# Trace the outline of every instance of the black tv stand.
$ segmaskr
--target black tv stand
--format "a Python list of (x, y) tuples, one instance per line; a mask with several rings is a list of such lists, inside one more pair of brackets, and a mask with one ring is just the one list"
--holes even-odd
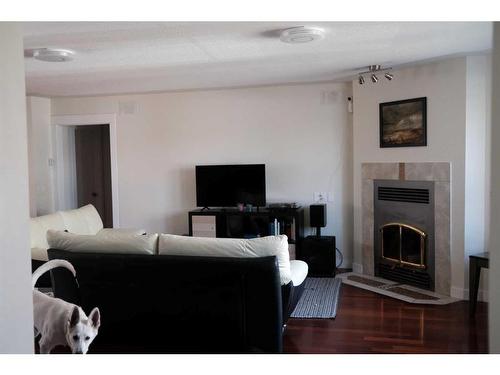
[[(205, 236), (223, 238), (249, 238), (262, 237), (270, 235), (270, 225), (276, 221), (280, 223), (280, 234), (287, 234), (289, 244), (296, 245), (296, 252), (304, 235), (304, 211), (302, 207), (289, 207), (285, 208), (261, 207), (256, 206), (250, 211), (240, 211), (236, 208), (215, 208), (209, 209), (206, 207), (190, 211), (188, 215), (190, 236)], [(195, 218), (194, 223), (195, 227), (193, 229), (193, 218)]]

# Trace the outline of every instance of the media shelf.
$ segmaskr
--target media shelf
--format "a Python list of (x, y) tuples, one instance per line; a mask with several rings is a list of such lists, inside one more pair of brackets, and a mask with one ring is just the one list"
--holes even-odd
[(235, 208), (199, 209), (193, 210), (189, 212), (189, 236), (199, 236), (225, 238), (253, 238), (271, 235), (270, 228), (275, 221), (279, 222), (280, 229), (279, 234), (283, 234), (287, 235), (289, 245), (295, 245), (296, 251), (304, 235), (304, 211), (302, 207), (297, 207), (273, 208), (266, 207), (258, 209), (254, 208), (251, 211), (240, 211)]

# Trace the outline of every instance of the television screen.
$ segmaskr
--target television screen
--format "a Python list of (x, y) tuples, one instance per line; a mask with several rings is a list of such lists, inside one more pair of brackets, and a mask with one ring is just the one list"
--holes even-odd
[(197, 207), (228, 207), (235, 206), (239, 203), (250, 204), (257, 206), (266, 206), (265, 164), (249, 164), (247, 165), (222, 165), (196, 166), (196, 185)]

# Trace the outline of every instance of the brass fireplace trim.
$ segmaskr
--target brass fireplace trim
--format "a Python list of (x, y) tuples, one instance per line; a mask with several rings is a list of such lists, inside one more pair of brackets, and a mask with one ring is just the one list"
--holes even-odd
[[(425, 260), (425, 247), (426, 233), (418, 228), (407, 224), (395, 222), (391, 222), (383, 225), (379, 230), (381, 234), (381, 245), (382, 259), (398, 264), (410, 266), (422, 269), (426, 269)], [(418, 233), (420, 237), (420, 263), (407, 262), (402, 259), (402, 250), (401, 246), (402, 242), (402, 227), (409, 229)], [(383, 230), (390, 226), (395, 226), (399, 227), (399, 259), (391, 258), (384, 256), (384, 251)]]

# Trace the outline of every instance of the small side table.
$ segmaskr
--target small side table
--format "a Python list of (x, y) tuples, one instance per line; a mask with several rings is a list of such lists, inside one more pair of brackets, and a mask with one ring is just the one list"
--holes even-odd
[(489, 255), (488, 251), (483, 253), (480, 253), (469, 256), (469, 311), (471, 316), (474, 316), (476, 311), (478, 291), (480, 278), (481, 268), (489, 268)]

